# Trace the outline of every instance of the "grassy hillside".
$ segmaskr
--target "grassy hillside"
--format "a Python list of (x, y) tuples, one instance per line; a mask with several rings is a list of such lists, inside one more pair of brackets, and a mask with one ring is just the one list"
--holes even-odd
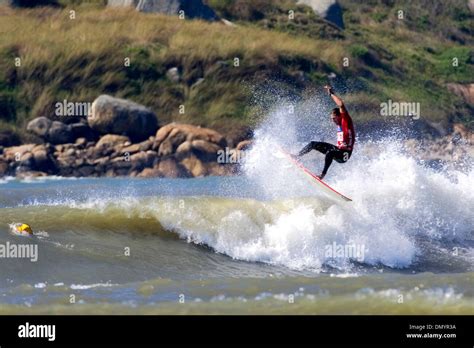
[[(336, 73), (338, 84), (351, 86), (349, 99), (360, 121), (378, 118), (378, 104), (389, 99), (422, 103), (423, 117), (433, 121), (469, 121), (472, 110), (445, 88), (447, 82), (471, 82), (474, 75), (472, 46), (473, 21), (464, 1), (451, 1), (449, 5), (428, 6), (427, 0), (414, 5), (407, 1), (369, 1), (363, 6), (349, 0), (342, 1), (345, 13), (346, 30), (342, 31), (329, 25), (304, 6), (296, 7), (292, 1), (256, 2), (237, 0), (208, 1), (219, 13), (236, 22), (238, 27), (231, 27), (218, 23), (182, 20), (175, 17), (104, 8), (103, 1), (61, 1), (62, 7), (51, 8), (15, 9), (0, 7), (0, 129), (11, 128), (20, 133), (29, 119), (41, 115), (53, 116), (55, 103), (64, 99), (71, 101), (92, 101), (102, 93), (130, 99), (151, 107), (162, 122), (179, 121), (226, 129), (251, 125), (259, 121), (253, 116), (259, 112), (251, 101), (253, 85), (279, 80), (279, 85), (296, 93), (325, 84), (328, 74)], [(165, 73), (170, 67), (179, 67), (182, 80), (173, 83)], [(401, 21), (396, 18), (399, 7), (405, 9), (406, 19)], [(288, 21), (287, 10), (296, 9), (295, 20)], [(451, 64), (453, 56), (458, 58), (459, 66), (455, 69)], [(350, 59), (349, 67), (342, 66), (344, 56)], [(15, 67), (15, 57), (21, 57), (21, 67)], [(185, 114), (179, 114), (179, 105), (185, 105)], [(76, 19), (69, 18), (71, 8), (75, 10)], [(132, 62), (130, 67), (123, 66), (126, 57)], [(239, 67), (234, 66), (234, 58), (239, 58)]]

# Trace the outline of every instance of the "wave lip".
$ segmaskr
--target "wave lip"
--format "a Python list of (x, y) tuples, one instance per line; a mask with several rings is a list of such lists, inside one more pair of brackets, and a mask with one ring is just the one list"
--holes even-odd
[[(429, 255), (440, 255), (439, 262), (450, 264), (461, 260), (450, 255), (451, 245), (462, 245), (461, 252), (469, 265), (472, 236), (468, 226), (441, 220), (434, 224), (426, 209), (412, 209), (418, 205), (417, 199), (425, 202), (427, 198), (422, 195), (386, 195), (380, 187), (358, 192), (358, 185), (351, 185), (357, 200), (349, 205), (335, 205), (326, 200), (314, 197), (300, 197), (262, 201), (253, 199), (213, 197), (133, 198), (113, 202), (108, 199), (77, 203), (69, 201), (53, 205), (36, 205), (0, 209), (0, 221), (18, 221), (18, 216), (26, 216), (35, 221), (36, 230), (51, 240), (59, 233), (69, 231), (79, 238), (85, 234), (101, 236), (105, 233), (124, 233), (140, 235), (155, 234), (164, 238), (180, 237), (191, 243), (209, 246), (216, 252), (238, 260), (279, 265), (296, 270), (324, 271), (328, 268), (350, 273), (357, 272), (357, 268), (386, 267), (392, 268), (424, 270), (424, 263), (430, 264), (437, 263)], [(462, 220), (470, 217), (457, 217), (465, 207), (449, 207), (456, 215), (445, 214), (445, 219)], [(425, 180), (423, 191), (435, 184), (446, 179), (438, 177)], [(453, 198), (452, 190), (445, 190), (445, 197)], [(442, 208), (433, 202), (430, 210)], [(393, 187), (389, 184), (385, 191), (393, 192)], [(343, 186), (346, 181), (342, 180), (338, 182)], [(460, 182), (451, 185), (464, 185)]]

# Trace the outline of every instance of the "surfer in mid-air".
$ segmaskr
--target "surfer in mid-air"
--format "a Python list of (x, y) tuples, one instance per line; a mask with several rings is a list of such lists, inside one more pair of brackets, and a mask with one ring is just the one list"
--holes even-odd
[(344, 163), (348, 161), (352, 153), (355, 140), (355, 133), (352, 120), (341, 98), (335, 95), (332, 87), (327, 85), (323, 88), (325, 88), (338, 107), (333, 109), (331, 113), (331, 120), (338, 126), (337, 135), (337, 145), (330, 144), (325, 142), (320, 142), (312, 141), (308, 144), (295, 156), (296, 158), (304, 155), (313, 150), (316, 150), (326, 155), (325, 160), (324, 168), (322, 172), (318, 177), (323, 180), (333, 160), (339, 163)]

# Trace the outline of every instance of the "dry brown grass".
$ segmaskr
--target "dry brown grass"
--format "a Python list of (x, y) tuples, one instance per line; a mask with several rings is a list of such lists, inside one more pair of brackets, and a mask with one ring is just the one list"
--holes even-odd
[(69, 10), (42, 9), (28, 10), (10, 10), (3, 9), (0, 13), (1, 48), (16, 45), (20, 47), (20, 52), (25, 64), (37, 61), (48, 61), (60, 55), (64, 57), (75, 56), (91, 52), (96, 53), (120, 48), (123, 43), (132, 43), (136, 45), (159, 44), (166, 47), (163, 53), (169, 56), (179, 55), (191, 60), (211, 61), (217, 58), (241, 56), (250, 58), (259, 57), (275, 62), (279, 54), (290, 54), (325, 60), (337, 60), (342, 57), (343, 51), (340, 47), (323, 40), (316, 41), (305, 37), (295, 37), (284, 33), (274, 32), (253, 27), (228, 27), (220, 23), (209, 23), (201, 21), (188, 21), (169, 16), (154, 14), (145, 14), (130, 10), (106, 9), (101, 11), (85, 8), (76, 12), (76, 19), (69, 19)]

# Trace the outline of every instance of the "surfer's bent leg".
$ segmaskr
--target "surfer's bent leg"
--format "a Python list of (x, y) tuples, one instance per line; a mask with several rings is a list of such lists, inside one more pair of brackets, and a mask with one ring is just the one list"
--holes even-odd
[(343, 163), (347, 162), (351, 155), (351, 151), (343, 151), (335, 147), (335, 149), (330, 150), (326, 155), (325, 161), (325, 165), (322, 173), (322, 177), (326, 176), (327, 171), (332, 163), (333, 160), (335, 160), (339, 163)]
[(324, 142), (320, 142), (312, 141), (306, 145), (298, 154), (298, 157), (302, 156), (308, 153), (313, 150), (315, 150), (321, 152), (321, 153), (326, 154), (330, 151), (336, 148), (337, 149), (334, 145)]
[(337, 153), (337, 150), (331, 150), (327, 152), (325, 159), (325, 163), (323, 171), (321, 176), (323, 177), (326, 175), (329, 168), (333, 161), (333, 160)]

